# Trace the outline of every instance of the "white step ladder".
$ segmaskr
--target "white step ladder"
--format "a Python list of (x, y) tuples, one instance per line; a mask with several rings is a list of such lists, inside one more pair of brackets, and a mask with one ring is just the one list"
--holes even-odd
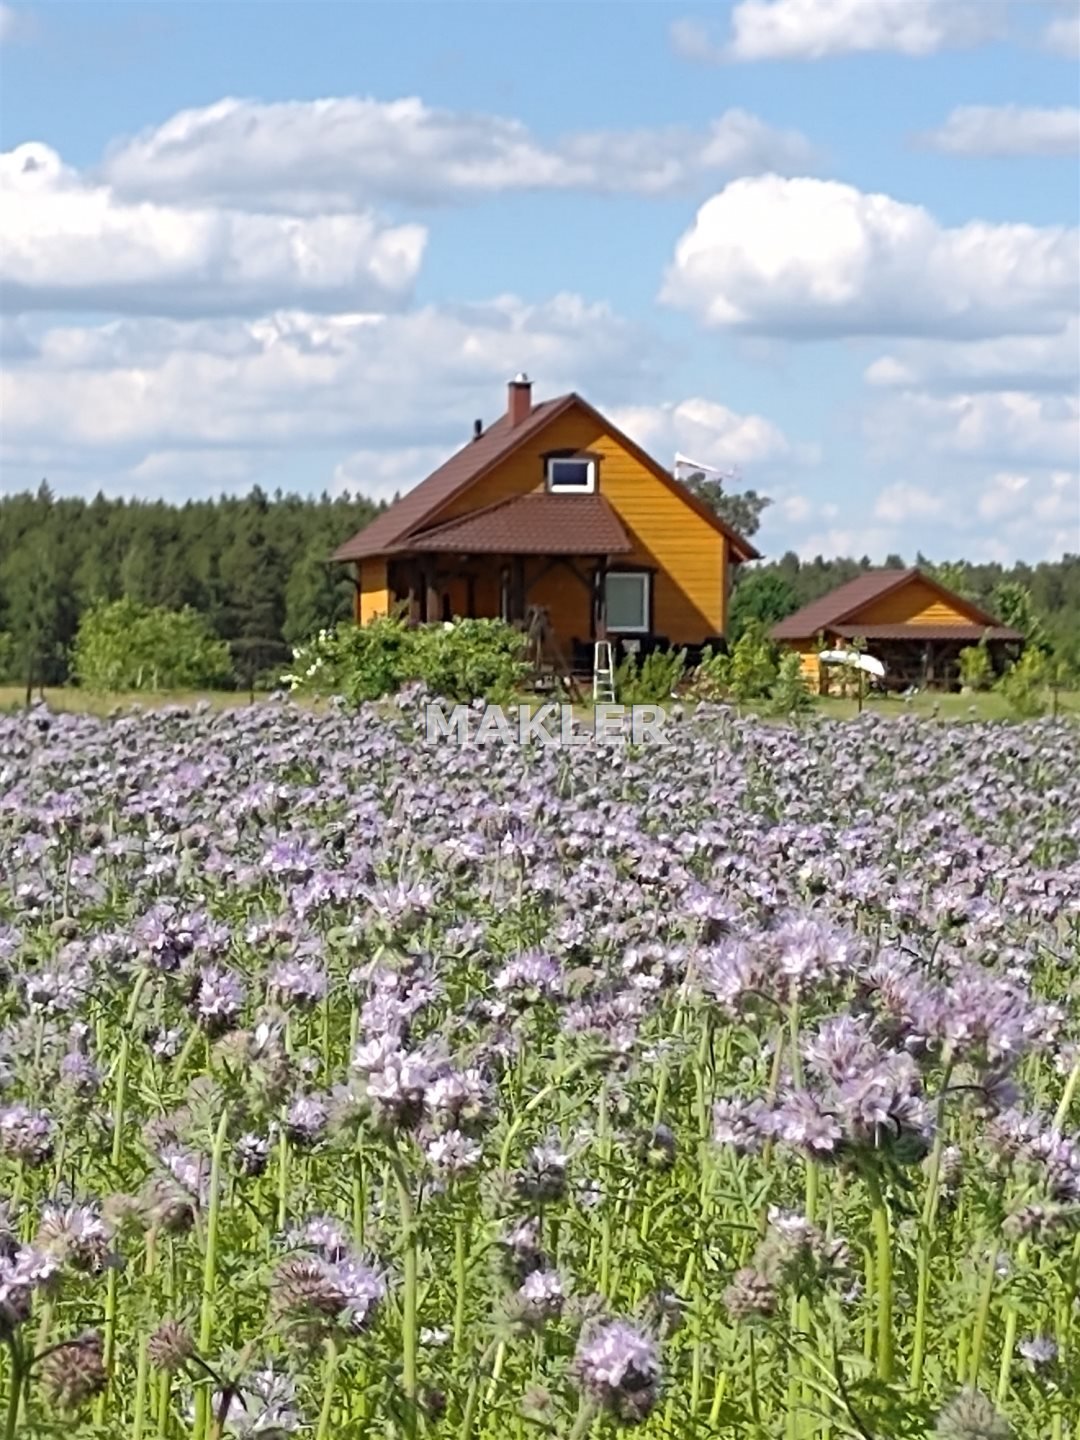
[(607, 639), (596, 641), (594, 645), (593, 678), (593, 703), (616, 703), (614, 662), (611, 644)]

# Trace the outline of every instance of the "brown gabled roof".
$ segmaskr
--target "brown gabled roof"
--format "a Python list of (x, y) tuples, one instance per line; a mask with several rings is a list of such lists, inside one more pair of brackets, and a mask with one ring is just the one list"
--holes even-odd
[[(421, 546), (405, 544), (445, 506), (559, 416), (577, 406), (594, 419), (657, 478), (684, 499), (685, 503), (727, 538), (737, 561), (761, 558), (757, 550), (640, 447), (573, 391), (563, 396), (534, 405), (526, 418), (513, 427), (505, 414), (478, 437), (473, 439), (377, 518), (334, 551), (331, 561), (352, 561)], [(566, 497), (579, 500), (586, 497)]]
[(610, 504), (600, 495), (537, 493), (512, 497), (422, 532), (412, 543), (428, 550), (474, 553), (564, 555), (612, 555), (631, 551), (632, 545)]
[[(972, 629), (981, 634), (986, 628), (1001, 629), (997, 619), (970, 602), (952, 592), (917, 567), (903, 569), (884, 569), (865, 572), (821, 598), (805, 606), (773, 627), (772, 637), (779, 640), (808, 640), (829, 629), (838, 634), (843, 622), (857, 615), (865, 606), (917, 578), (935, 590), (943, 597), (972, 614)], [(927, 636), (927, 627), (919, 626), (919, 633)], [(848, 625), (847, 630), (854, 635), (855, 629)], [(857, 633), (866, 635), (866, 629), (859, 629)]]
[(504, 414), (477, 438), (470, 441), (381, 515), (339, 547), (330, 558), (335, 561), (345, 561), (383, 554), (402, 548), (401, 542), (465, 489), (502, 461), (546, 424), (570, 408), (576, 396), (569, 394), (534, 406), (528, 416), (515, 427)]

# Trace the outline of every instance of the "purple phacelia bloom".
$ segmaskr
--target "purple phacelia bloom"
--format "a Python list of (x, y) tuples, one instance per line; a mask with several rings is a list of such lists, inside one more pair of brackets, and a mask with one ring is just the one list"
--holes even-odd
[(651, 1337), (627, 1321), (617, 1320), (584, 1330), (576, 1353), (574, 1371), (582, 1390), (591, 1402), (625, 1422), (641, 1423), (654, 1407), (659, 1395), (661, 1370), (658, 1347)]

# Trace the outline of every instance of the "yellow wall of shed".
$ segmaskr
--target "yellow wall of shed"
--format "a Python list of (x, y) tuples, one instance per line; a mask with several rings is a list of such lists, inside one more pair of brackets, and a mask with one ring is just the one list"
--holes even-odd
[(845, 621), (845, 626), (903, 624), (946, 624), (969, 623), (973, 617), (960, 600), (954, 603), (920, 578), (915, 577), (895, 590), (870, 602)]
[(356, 595), (356, 618), (359, 624), (365, 624), (381, 615), (388, 615), (390, 608), (390, 599), (386, 561), (377, 559), (366, 559), (358, 563), (358, 587)]
[[(676, 643), (699, 643), (708, 636), (723, 634), (726, 623), (728, 540), (660, 480), (604, 428), (584, 412), (571, 409), (439, 512), (438, 521), (448, 520), (509, 498), (545, 489), (544, 454), (557, 450), (588, 451), (600, 455), (598, 490), (615, 509), (633, 545), (632, 552), (612, 557), (611, 566), (653, 568), (654, 631)], [(561, 567), (542, 583), (544, 593), (553, 595), (555, 608), (564, 605), (575, 624), (567, 633), (556, 623), (559, 633), (579, 634), (579, 606), (588, 606), (587, 593), (574, 576)], [(531, 592), (530, 603), (550, 603)]]
[(822, 682), (822, 669), (819, 659), (819, 648), (816, 642), (782, 642), (783, 648), (793, 650), (799, 655), (802, 678), (812, 693), (819, 693)]

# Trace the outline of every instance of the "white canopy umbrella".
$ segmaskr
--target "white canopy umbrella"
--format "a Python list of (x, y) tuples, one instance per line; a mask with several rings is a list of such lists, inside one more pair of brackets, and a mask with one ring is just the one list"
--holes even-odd
[(883, 663), (874, 657), (852, 650), (826, 650), (819, 653), (819, 662), (829, 665), (843, 665), (883, 679), (886, 673)]

